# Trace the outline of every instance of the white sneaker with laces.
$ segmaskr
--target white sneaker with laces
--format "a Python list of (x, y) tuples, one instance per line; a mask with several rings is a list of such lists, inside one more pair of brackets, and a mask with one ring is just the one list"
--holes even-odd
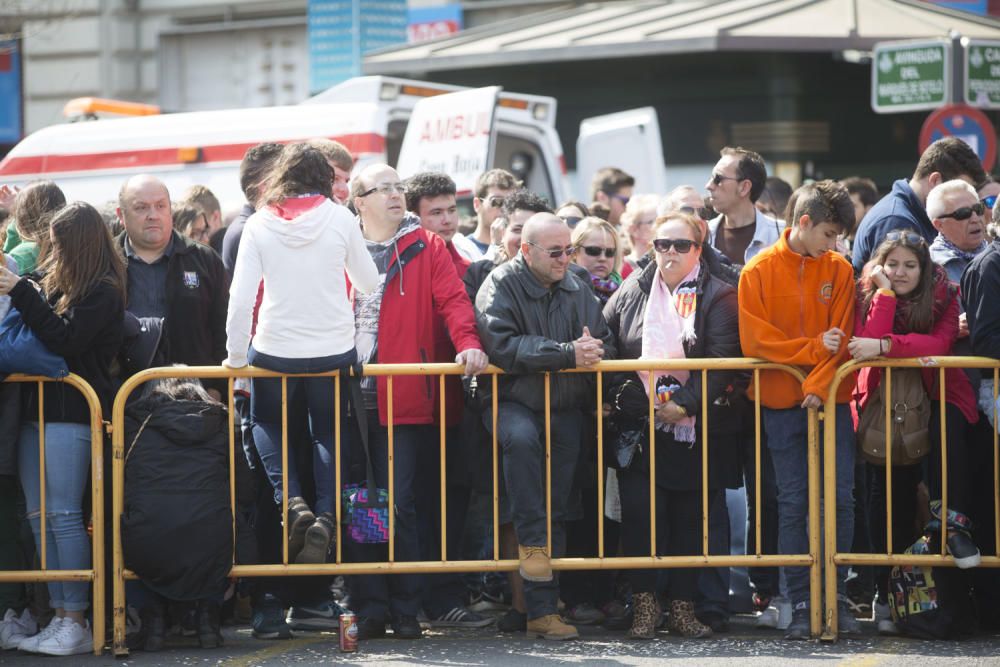
[(875, 603), (874, 616), (877, 626), (877, 630), (880, 635), (887, 635), (892, 636), (900, 634), (898, 628), (892, 619), (889, 604)]
[(57, 632), (63, 622), (63, 617), (55, 616), (48, 625), (39, 632), (22, 640), (17, 646), (18, 650), (35, 653), (40, 642)]
[(0, 626), (0, 647), (4, 650), (16, 649), (21, 641), (38, 632), (37, 622), (26, 607), (19, 617), (13, 609), (8, 609)]
[(93, 640), (88, 621), (82, 626), (66, 616), (56, 632), (39, 642), (36, 651), (42, 654), (60, 656), (82, 654), (91, 652), (93, 648)]
[(756, 622), (757, 627), (777, 628), (779, 620), (779, 609), (772, 604), (771, 604), (757, 615)]

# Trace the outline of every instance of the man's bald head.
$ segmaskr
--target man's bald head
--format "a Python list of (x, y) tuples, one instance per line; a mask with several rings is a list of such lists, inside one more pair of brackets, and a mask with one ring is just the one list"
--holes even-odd
[(138, 251), (154, 258), (163, 252), (170, 240), (172, 231), (172, 214), (169, 193), (164, 183), (152, 175), (142, 174), (131, 177), (122, 185), (119, 195), (118, 216), (125, 228), (131, 245)]
[(533, 214), (525, 223), (522, 232), (522, 241), (529, 243), (537, 243), (539, 238), (544, 235), (553, 227), (557, 227), (565, 228), (568, 232), (568, 228), (563, 220), (552, 213), (544, 212)]
[(169, 192), (165, 184), (158, 178), (150, 174), (138, 174), (127, 179), (121, 186), (118, 197), (119, 207), (124, 207), (127, 203), (129, 196), (139, 191), (154, 190), (160, 190), (169, 199)]

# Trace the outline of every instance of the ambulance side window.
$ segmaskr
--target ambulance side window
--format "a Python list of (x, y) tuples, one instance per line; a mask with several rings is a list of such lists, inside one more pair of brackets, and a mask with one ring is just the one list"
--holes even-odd
[(551, 177), (540, 148), (534, 141), (506, 134), (500, 133), (497, 138), (493, 163), (495, 167), (505, 169), (511, 172), (524, 183), (525, 188), (547, 198), (553, 206), (557, 206), (560, 202), (553, 201), (553, 189)]
[(397, 164), (402, 145), (403, 140), (408, 123), (408, 119), (401, 119), (397, 120), (391, 120), (388, 124), (386, 136), (386, 151), (388, 164), (395, 166)]

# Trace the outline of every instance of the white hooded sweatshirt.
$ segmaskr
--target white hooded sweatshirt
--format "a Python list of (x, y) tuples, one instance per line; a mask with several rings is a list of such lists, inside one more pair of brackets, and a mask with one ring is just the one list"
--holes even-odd
[(354, 347), (354, 316), (346, 286), (345, 268), (355, 290), (365, 294), (376, 288), (380, 276), (367, 250), (357, 219), (344, 207), (324, 198), (322, 203), (289, 220), (266, 208), (259, 210), (248, 219), (243, 232), (231, 286), (227, 322), (227, 366), (236, 367), (246, 365), (251, 336), (252, 315), (260, 283), (264, 279), (264, 291), (253, 341), (255, 350), (271, 356), (296, 359), (325, 357), (345, 353)]

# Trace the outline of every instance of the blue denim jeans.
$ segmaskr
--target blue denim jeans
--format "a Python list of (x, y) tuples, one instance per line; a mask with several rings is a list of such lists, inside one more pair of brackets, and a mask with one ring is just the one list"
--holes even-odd
[[(287, 398), (289, 402), (305, 401), (308, 408), (310, 439), (313, 455), (313, 473), (316, 491), (315, 512), (335, 513), (335, 504), (338, 495), (334, 487), (334, 380), (330, 378), (287, 378)], [(277, 378), (253, 378), (251, 382), (250, 416), (255, 446), (273, 489), (276, 503), (282, 506), (281, 391), (281, 380)], [(350, 366), (357, 361), (354, 348), (343, 354), (326, 357), (294, 359), (277, 357), (258, 352), (252, 346), (247, 357), (251, 365), (274, 371), (288, 373), (310, 373), (325, 372)], [(303, 493), (295, 463), (295, 456), (290, 452), (288, 457), (287, 486), (289, 497), (301, 497)]]
[[(778, 494), (778, 516), (779, 522), (778, 549), (781, 554), (806, 554), (809, 550), (808, 523), (808, 431), (807, 410), (799, 408), (777, 410), (764, 408), (762, 412), (768, 447), (772, 455)], [(840, 404), (836, 410), (836, 446), (837, 552), (850, 552), (853, 540), (854, 507), (853, 490), (856, 440), (848, 404)], [(809, 576), (807, 567), (784, 567), (789, 597), (793, 605), (809, 603)], [(840, 567), (838, 571), (838, 592), (843, 593), (847, 567)]]
[[(89, 569), (91, 565), (91, 545), (83, 521), (82, 502), (91, 460), (91, 431), (88, 425), (72, 423), (47, 423), (45, 427), (46, 543), (46, 565), (49, 570), (72, 569)], [(33, 531), (37, 548), (41, 553), (39, 425), (33, 421), (22, 424), (18, 444), (18, 465), (21, 484), (24, 491), (28, 519)], [(51, 607), (71, 611), (85, 611), (89, 606), (89, 584), (85, 582), (49, 582), (48, 587)]]

